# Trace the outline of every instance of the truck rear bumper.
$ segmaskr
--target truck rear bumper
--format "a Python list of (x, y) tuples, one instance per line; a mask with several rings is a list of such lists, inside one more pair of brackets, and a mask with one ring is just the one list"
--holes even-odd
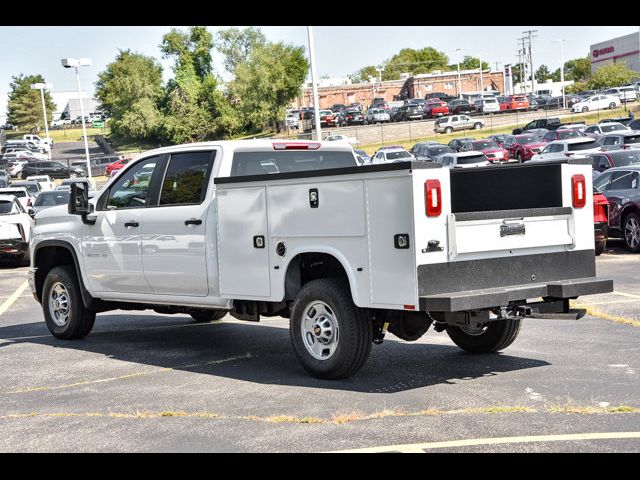
[(613, 281), (609, 279), (604, 279), (593, 277), (582, 278), (556, 281), (547, 283), (531, 284), (463, 291), (430, 295), (420, 297), (420, 310), (450, 312), (473, 310), (493, 307), (506, 306), (511, 302), (540, 297), (552, 297), (558, 299), (574, 298), (583, 295), (613, 292)]

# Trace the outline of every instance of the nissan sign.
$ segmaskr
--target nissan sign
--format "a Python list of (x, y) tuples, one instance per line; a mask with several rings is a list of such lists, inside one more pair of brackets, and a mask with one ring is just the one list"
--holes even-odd
[(594, 49), (592, 53), (593, 58), (598, 58), (599, 56), (611, 53), (614, 53), (614, 46), (611, 46), (607, 47), (598, 49)]

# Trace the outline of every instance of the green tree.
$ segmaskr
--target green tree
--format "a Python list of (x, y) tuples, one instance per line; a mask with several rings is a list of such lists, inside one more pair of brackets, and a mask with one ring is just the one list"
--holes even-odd
[(535, 79), (538, 83), (542, 83), (544, 82), (552, 76), (550, 71), (548, 67), (546, 65), (542, 64), (538, 68), (535, 73)]
[[(460, 64), (460, 70), (471, 70), (479, 68), (479, 62), (480, 62), (479, 58), (466, 55), (463, 60)], [(482, 61), (482, 69), (485, 70), (489, 68), (489, 63)], [(457, 69), (457, 64), (452, 66)]]
[(587, 82), (591, 77), (591, 61), (589, 56), (585, 57), (566, 61), (564, 65), (564, 72), (565, 80), (572, 80), (576, 82)]
[[(41, 98), (39, 90), (31, 89), (31, 84), (38, 83), (44, 83), (44, 78), (41, 74), (35, 75), (27, 75), (22, 74), (12, 77), (8, 99), (8, 114), (7, 118), (8, 122), (20, 128), (25, 128), (37, 133), (44, 125), (44, 118)], [(47, 113), (47, 123), (51, 122), (55, 105), (49, 92), (45, 90), (44, 94)]]
[(280, 123), (284, 117), (286, 108), (295, 97), (299, 95), (310, 65), (306, 58), (304, 47), (298, 47), (281, 42), (275, 43), (268, 43), (255, 46), (248, 54), (243, 62), (238, 64), (235, 69), (235, 79), (229, 84), (228, 89), (232, 104), (236, 107), (246, 133), (256, 133), (270, 127), (280, 131)]
[(156, 136), (162, 121), (162, 115), (158, 107), (164, 93), (162, 82), (162, 68), (155, 59), (129, 50), (120, 51), (113, 63), (108, 64), (106, 69), (99, 73), (96, 85), (96, 96), (100, 102), (104, 111), (112, 118), (110, 123), (113, 133), (125, 138), (138, 139), (150, 139)]
[(233, 73), (238, 65), (243, 63), (248, 60), (253, 50), (258, 47), (263, 46), (267, 43), (266, 38), (259, 28), (249, 27), (244, 29), (232, 28), (219, 31), (216, 35), (215, 47), (225, 58), (224, 64), (227, 71)]
[(363, 83), (369, 82), (370, 77), (375, 77), (376, 79), (379, 75), (379, 71), (373, 65), (369, 65), (362, 68), (352, 75), (352, 81), (355, 83)]
[(598, 89), (617, 86), (624, 85), (630, 82), (637, 76), (637, 72), (628, 68), (624, 62), (618, 63), (611, 63), (601, 66), (592, 76), (589, 82), (589, 87), (592, 89)]
[(404, 72), (409, 72), (413, 74), (429, 73), (435, 70), (449, 70), (449, 60), (445, 53), (439, 51), (432, 47), (427, 47), (418, 50), (407, 48), (403, 49), (384, 63), (384, 69), (382, 75), (382, 80), (396, 80), (400, 78), (400, 74)]

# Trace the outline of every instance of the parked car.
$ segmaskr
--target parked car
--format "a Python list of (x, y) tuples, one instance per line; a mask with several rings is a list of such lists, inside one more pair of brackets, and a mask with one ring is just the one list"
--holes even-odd
[(611, 168), (640, 164), (640, 151), (636, 149), (635, 150), (627, 149), (622, 149), (620, 150), (611, 150), (588, 154), (588, 157), (593, 160), (592, 169), (601, 173)]
[(490, 139), (481, 139), (469, 142), (462, 146), (459, 152), (474, 151), (478, 151), (482, 152), (490, 163), (509, 162), (509, 155), (507, 150), (499, 146), (498, 143)]
[(393, 122), (397, 122), (402, 121), (402, 106), (396, 106), (391, 108), (389, 111), (390, 121)]
[(27, 181), (34, 181), (39, 183), (41, 188), (41, 192), (52, 190), (56, 187), (52, 179), (47, 175), (33, 175), (26, 178)]
[(527, 133), (533, 129), (540, 130), (538, 129), (553, 130), (559, 128), (562, 124), (559, 118), (555, 117), (556, 118), (545, 118), (533, 120), (527, 123), (524, 127), (513, 129), (512, 132), (513, 135), (517, 135), (523, 133)]
[(357, 145), (359, 142), (356, 138), (341, 134), (335, 134), (333, 135), (328, 136), (323, 140), (328, 141), (345, 141), (351, 144), (352, 145)]
[(595, 125), (590, 125), (585, 128), (584, 131), (585, 134), (590, 134), (601, 135), (607, 133), (619, 131), (627, 131), (631, 129), (619, 122), (608, 122), (606, 123), (599, 123)]
[(362, 103), (356, 102), (348, 105), (347, 108), (352, 109), (356, 109), (360, 111), (364, 110), (363, 109), (363, 107)]
[(629, 128), (633, 130), (640, 130), (640, 119), (634, 119), (636, 120), (632, 120), (628, 125)]
[(640, 165), (631, 165), (623, 167), (614, 167), (601, 174), (594, 182), (594, 187), (599, 193), (603, 193), (609, 202), (609, 229), (608, 236), (623, 239), (627, 249), (634, 253), (640, 252)]
[(105, 172), (108, 176), (114, 174), (112, 173), (119, 170), (123, 168), (130, 160), (129, 158), (121, 158), (113, 162), (108, 164), (105, 168)]
[(24, 167), (28, 162), (28, 160), (24, 158), (12, 158), (7, 163), (6, 170), (9, 175), (14, 178), (22, 178), (22, 171)]
[(436, 98), (431, 98), (426, 100), (423, 109), (425, 118), (434, 118), (449, 114), (449, 108), (446, 102)]
[(59, 205), (68, 204), (69, 198), (69, 188), (65, 188), (64, 190), (51, 190), (42, 192), (34, 202), (33, 209), (36, 214), (41, 211), (51, 207)]
[(452, 139), (448, 144), (448, 146), (457, 152), (461, 149), (463, 145), (467, 143), (475, 140), (474, 138), (466, 137), (464, 138), (460, 138)]
[(634, 130), (629, 130), (627, 131), (615, 131), (610, 133), (606, 133), (601, 137), (602, 141), (602, 150), (632, 149), (640, 149), (640, 131)]
[(335, 113), (337, 113), (348, 108), (347, 107), (345, 104), (336, 103), (338, 104), (333, 104), (330, 108), (331, 111)]
[(332, 127), (338, 125), (338, 115), (334, 113), (330, 110), (326, 109), (327, 110), (320, 110), (319, 115), (320, 113), (320, 121), (322, 127)]
[(14, 181), (10, 184), (12, 188), (17, 187), (22, 187), (26, 188), (30, 196), (34, 199), (40, 194), (42, 190), (40, 184), (36, 181), (22, 180)]
[(356, 157), (361, 165), (367, 164), (371, 163), (371, 159), (369, 155), (363, 150), (358, 149), (354, 149), (354, 154), (355, 152)]
[(416, 160), (433, 162), (441, 155), (447, 153), (455, 153), (456, 151), (447, 145), (430, 142), (421, 142), (416, 144), (411, 148), (410, 152), (415, 156)]
[(33, 224), (33, 220), (28, 209), (12, 194), (0, 193), (0, 259), (6, 260), (7, 259), (20, 262), (29, 259), (29, 245)]
[(608, 223), (609, 211), (609, 202), (604, 194), (598, 192), (594, 187), (593, 190), (594, 227), (595, 251), (595, 255), (598, 256), (602, 254), (605, 250), (608, 237), (609, 221)]
[(475, 105), (478, 112), (483, 114), (488, 113), (500, 113), (500, 104), (496, 98), (484, 98), (482, 99), (478, 99), (475, 101)]
[(52, 137), (41, 137), (37, 135), (33, 134), (26, 134), (21, 137), (25, 140), (34, 142), (37, 146), (47, 146), (45, 147), (48, 151), (52, 147), (54, 143)]
[(448, 102), (448, 106), (451, 114), (466, 114), (477, 113), (475, 106), (470, 104), (468, 100), (462, 99), (455, 99)]
[(510, 158), (515, 159), (519, 162), (522, 163), (529, 160), (534, 155), (540, 152), (540, 150), (547, 144), (538, 137), (530, 133), (528, 134), (524, 134), (507, 136), (502, 146), (507, 150)]
[(356, 109), (351, 109), (345, 110), (341, 113), (339, 120), (340, 126), (364, 125), (365, 121), (365, 117), (363, 113)]
[(543, 106), (539, 105), (538, 104), (538, 108), (541, 108), (545, 110), (558, 109), (562, 109), (563, 107), (563, 101), (562, 97), (553, 97), (546, 100)]
[(387, 163), (397, 161), (408, 161), (415, 160), (415, 157), (408, 151), (402, 147), (389, 147), (380, 149), (371, 157), (371, 163), (376, 164), (383, 163)]
[(597, 94), (574, 104), (571, 108), (573, 113), (586, 112), (596, 110), (617, 108), (620, 104), (620, 99), (616, 96)]
[(0, 188), (0, 195), (11, 195), (17, 198), (22, 205), (26, 212), (27, 210), (32, 207), (34, 199), (29, 193), (25, 187), (14, 187), (11, 185), (8, 187)]
[(463, 151), (465, 152), (447, 153), (438, 157), (437, 162), (448, 168), (468, 168), (486, 166), (490, 164), (486, 157), (482, 152), (476, 151)]
[(437, 133), (443, 133), (448, 134), (457, 131), (469, 129), (473, 129), (478, 130), (484, 127), (485, 125), (484, 121), (480, 119), (473, 119), (466, 115), (453, 115), (451, 116), (443, 117), (436, 120), (434, 126), (434, 131)]
[(494, 134), (496, 135), (491, 135), (486, 138), (488, 138), (495, 141), (498, 145), (502, 147), (505, 140), (509, 135), (505, 134)]
[(507, 98), (507, 104), (509, 110), (527, 110), (529, 107), (529, 102), (526, 96), (522, 95), (512, 95)]
[(390, 114), (385, 110), (381, 108), (370, 108), (367, 112), (365, 119), (365, 123), (369, 124), (382, 123), (390, 123)]
[(594, 153), (600, 150), (600, 141), (589, 137), (583, 137), (579, 138), (572, 138), (565, 140), (554, 141), (549, 143), (537, 154), (533, 155), (529, 162), (545, 161), (551, 158), (563, 157), (569, 157), (578, 154), (585, 155), (589, 153)]
[(618, 97), (621, 102), (631, 102), (636, 101), (638, 97), (637, 92), (633, 86), (624, 86), (618, 87), (610, 88), (604, 91), (605, 94)]
[(58, 161), (38, 161), (36, 162), (31, 162), (24, 165), (22, 171), (22, 176), (26, 178), (31, 175), (47, 175), (52, 178), (82, 177), (87, 175), (86, 168), (76, 167), (69, 167)]
[(423, 105), (419, 103), (408, 103), (399, 108), (401, 112), (399, 115), (402, 121), (408, 121), (412, 120), (421, 119), (424, 117), (424, 112)]

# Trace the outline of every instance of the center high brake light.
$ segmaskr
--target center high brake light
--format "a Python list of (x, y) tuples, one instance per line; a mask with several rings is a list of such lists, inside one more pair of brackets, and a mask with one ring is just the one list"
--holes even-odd
[(572, 175), (572, 203), (574, 208), (583, 208), (586, 203), (586, 186), (585, 179), (584, 175), (580, 174)]
[(439, 180), (435, 179), (425, 181), (425, 205), (426, 215), (429, 217), (436, 217), (440, 215), (442, 211), (442, 206), (441, 185)]
[(320, 143), (293, 143), (277, 142), (273, 142), (273, 146), (274, 150), (316, 150), (320, 148)]

